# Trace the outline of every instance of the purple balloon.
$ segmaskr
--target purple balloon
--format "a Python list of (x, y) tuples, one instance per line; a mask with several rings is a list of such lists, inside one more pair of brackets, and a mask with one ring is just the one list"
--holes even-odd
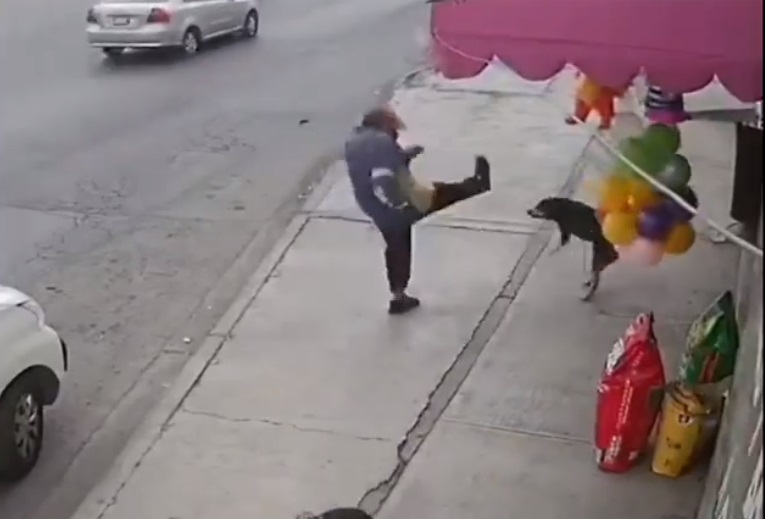
[(662, 204), (658, 206), (643, 212), (639, 215), (638, 230), (640, 236), (649, 240), (658, 241), (662, 241), (668, 237), (677, 220), (666, 205)]
[[(674, 201), (673, 199), (665, 198), (660, 205), (664, 207), (664, 210), (671, 214), (674, 220), (679, 223), (686, 223), (692, 219), (693, 215)], [(689, 187), (685, 187), (678, 195), (690, 205), (691, 207), (698, 208), (698, 198), (693, 189)]]

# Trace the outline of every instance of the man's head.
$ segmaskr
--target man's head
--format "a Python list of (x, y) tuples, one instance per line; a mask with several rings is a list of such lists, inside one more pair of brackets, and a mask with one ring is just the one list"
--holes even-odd
[(405, 129), (405, 125), (392, 108), (388, 106), (384, 106), (370, 110), (362, 118), (361, 126), (365, 128), (373, 128), (389, 134), (396, 140), (399, 132)]

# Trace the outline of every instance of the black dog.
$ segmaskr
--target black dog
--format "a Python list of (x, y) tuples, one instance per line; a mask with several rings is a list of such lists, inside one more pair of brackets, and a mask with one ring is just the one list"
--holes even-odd
[(590, 300), (599, 286), (601, 272), (618, 259), (618, 254), (615, 248), (604, 236), (595, 209), (581, 202), (566, 198), (552, 197), (541, 200), (534, 208), (526, 211), (531, 218), (549, 220), (555, 222), (559, 229), (561, 237), (560, 245), (551, 252), (555, 252), (569, 243), (571, 236), (575, 236), (582, 240), (592, 244), (592, 258), (590, 278), (584, 284), (586, 291), (582, 298), (585, 302)]

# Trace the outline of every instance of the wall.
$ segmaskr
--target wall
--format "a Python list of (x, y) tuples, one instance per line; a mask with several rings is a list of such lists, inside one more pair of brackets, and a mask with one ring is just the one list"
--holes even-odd
[[(742, 253), (738, 292), (739, 324), (742, 330), (740, 350), (736, 370), (715, 453), (698, 513), (697, 519), (751, 519), (762, 517), (763, 444), (762, 427), (763, 419), (762, 388), (763, 382), (762, 261), (749, 254)], [(757, 242), (762, 248), (762, 214)]]

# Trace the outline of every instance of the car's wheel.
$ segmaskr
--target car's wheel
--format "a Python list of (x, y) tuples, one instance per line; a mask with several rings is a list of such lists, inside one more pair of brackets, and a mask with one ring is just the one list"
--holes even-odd
[(244, 22), (242, 31), (243, 35), (247, 38), (253, 38), (257, 37), (259, 29), (259, 16), (257, 10), (252, 10), (248, 12)]
[(191, 27), (184, 33), (181, 45), (181, 49), (184, 55), (189, 56), (193, 56), (199, 52), (201, 45), (201, 35), (199, 30), (195, 27)]
[(43, 409), (39, 396), (39, 391), (37, 382), (33, 375), (27, 374), (20, 377), (7, 388), (0, 399), (0, 480), (7, 481), (17, 481), (25, 477), (34, 467), (39, 457), (42, 448), (44, 427)]
[(124, 48), (120, 47), (107, 47), (102, 49), (103, 53), (110, 59), (115, 59), (121, 56), (124, 52)]

